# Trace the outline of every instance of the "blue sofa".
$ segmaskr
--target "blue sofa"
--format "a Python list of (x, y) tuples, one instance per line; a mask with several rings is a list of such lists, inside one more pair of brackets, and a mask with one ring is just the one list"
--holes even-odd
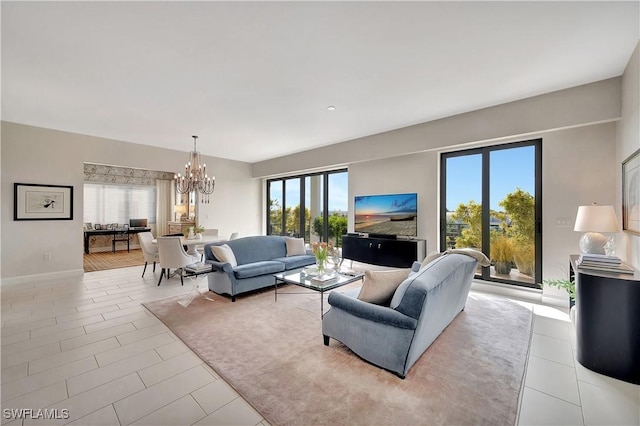
[[(213, 265), (213, 272), (208, 275), (208, 286), (210, 290), (220, 294), (229, 294), (234, 303), (237, 295), (265, 287), (273, 286), (275, 282), (273, 274), (285, 271), (292, 271), (299, 270), (306, 266), (315, 264), (315, 258), (313, 254), (309, 253), (302, 255), (287, 256), (287, 251), (285, 237), (279, 236), (251, 236), (233, 240), (208, 244), (204, 247), (205, 262)], [(237, 266), (233, 266), (229, 263), (225, 263), (216, 258), (210, 247), (224, 244), (228, 245), (232, 250), (237, 262)]]
[(323, 318), (322, 325), (324, 344), (328, 346), (330, 337), (340, 341), (363, 359), (392, 372), (404, 378), (412, 366), (440, 334), (464, 308), (475, 271), (477, 262), (476, 258), (463, 254), (445, 254), (412, 273), (397, 288), (389, 306), (383, 306), (362, 301), (357, 298), (359, 290), (344, 293), (332, 292), (327, 300), (331, 306)]

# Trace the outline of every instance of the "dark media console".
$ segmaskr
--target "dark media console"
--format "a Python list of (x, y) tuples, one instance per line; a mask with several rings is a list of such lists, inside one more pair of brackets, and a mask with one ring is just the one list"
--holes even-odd
[(422, 261), (426, 254), (426, 240), (420, 239), (399, 239), (394, 235), (390, 236), (383, 234), (369, 234), (369, 237), (347, 234), (342, 237), (342, 252), (343, 258), (360, 262), (384, 266), (403, 268), (409, 268), (414, 261)]

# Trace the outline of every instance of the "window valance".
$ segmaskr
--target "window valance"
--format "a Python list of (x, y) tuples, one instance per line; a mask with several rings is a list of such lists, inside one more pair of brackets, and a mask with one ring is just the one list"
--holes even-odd
[(174, 173), (168, 172), (140, 169), (90, 163), (84, 163), (84, 181), (94, 183), (124, 184), (125, 185), (135, 185), (156, 186), (156, 179), (167, 180), (172, 180), (174, 177)]

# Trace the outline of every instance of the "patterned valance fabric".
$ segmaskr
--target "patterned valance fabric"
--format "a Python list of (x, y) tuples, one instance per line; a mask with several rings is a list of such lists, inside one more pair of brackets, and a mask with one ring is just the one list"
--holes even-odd
[(173, 172), (167, 172), (139, 169), (89, 163), (84, 163), (84, 181), (94, 183), (128, 184), (129, 185), (143, 185), (156, 186), (156, 179), (171, 180), (175, 177)]

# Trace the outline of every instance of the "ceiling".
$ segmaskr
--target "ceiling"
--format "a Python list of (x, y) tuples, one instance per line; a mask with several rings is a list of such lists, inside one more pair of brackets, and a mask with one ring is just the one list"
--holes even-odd
[(638, 1), (624, 2), (480, 2), (204, 2), (18, 2), (2, 1), (2, 120), (185, 151), (193, 149), (192, 135), (198, 135), (198, 150), (204, 154), (251, 163), (621, 75), (639, 39), (640, 15)]

